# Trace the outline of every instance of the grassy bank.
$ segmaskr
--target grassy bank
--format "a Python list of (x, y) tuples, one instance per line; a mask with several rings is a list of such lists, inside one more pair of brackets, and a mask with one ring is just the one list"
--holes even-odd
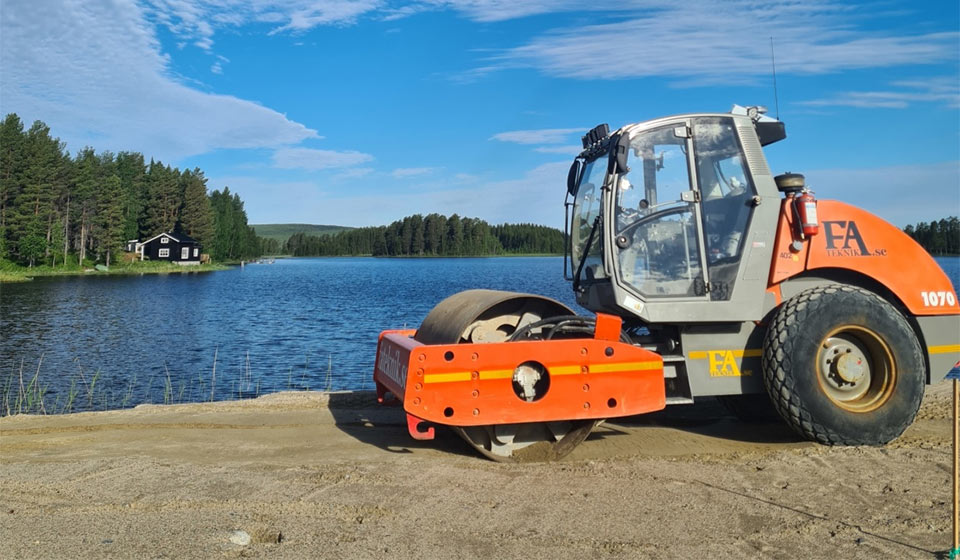
[(0, 283), (24, 282), (40, 277), (88, 275), (135, 275), (203, 272), (229, 269), (226, 265), (215, 263), (190, 266), (183, 266), (170, 262), (146, 261), (137, 261), (130, 263), (116, 263), (112, 265), (105, 271), (98, 270), (92, 266), (81, 266), (73, 263), (62, 266), (53, 267), (46, 265), (30, 267), (24, 267), (8, 261), (0, 261)]

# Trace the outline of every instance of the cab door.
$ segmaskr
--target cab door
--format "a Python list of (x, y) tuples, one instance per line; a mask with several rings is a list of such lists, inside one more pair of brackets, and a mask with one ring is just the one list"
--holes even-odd
[(729, 301), (733, 294), (741, 264), (751, 220), (756, 204), (758, 194), (747, 165), (734, 123), (731, 118), (717, 117), (702, 117), (693, 120), (692, 131), (696, 177), (700, 193), (702, 222), (708, 275), (710, 279), (708, 290), (711, 301)]
[(767, 166), (752, 121), (746, 117), (722, 115), (699, 115), (644, 124), (623, 131), (618, 149), (626, 145), (629, 171), (621, 172), (612, 184), (614, 190), (607, 210), (616, 219), (608, 228), (615, 272), (615, 299), (618, 307), (652, 323), (694, 323), (758, 321), (772, 305), (765, 295), (781, 198)]
[(663, 299), (703, 300), (707, 298), (709, 282), (704, 255), (698, 187), (688, 154), (693, 153), (689, 120), (671, 122), (630, 135), (628, 161), (630, 170), (618, 178), (614, 200), (614, 241), (617, 258), (618, 276), (622, 283), (644, 301)]

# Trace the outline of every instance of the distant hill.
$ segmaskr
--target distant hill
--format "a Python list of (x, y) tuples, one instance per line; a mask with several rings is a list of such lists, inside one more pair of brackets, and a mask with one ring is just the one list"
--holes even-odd
[(299, 233), (303, 233), (313, 235), (330, 235), (335, 234), (341, 231), (355, 229), (350, 227), (333, 225), (299, 224), (292, 223), (290, 224), (250, 224), (256, 231), (257, 236), (269, 239), (274, 239), (282, 243), (286, 241), (292, 235)]

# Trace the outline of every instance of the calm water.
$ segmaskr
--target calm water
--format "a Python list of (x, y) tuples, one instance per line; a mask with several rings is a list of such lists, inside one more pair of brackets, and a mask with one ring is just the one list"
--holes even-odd
[[(72, 277), (3, 285), (0, 289), (0, 387), (17, 392), (21, 367), (26, 381), (38, 371), (47, 409), (63, 409), (72, 385), (77, 394), (70, 410), (113, 408), (148, 402), (180, 402), (248, 396), (289, 389), (370, 389), (377, 335), (385, 328), (416, 327), (434, 304), (450, 294), (469, 288), (490, 288), (544, 294), (574, 307), (571, 286), (562, 279), (562, 258), (417, 259), (327, 258), (278, 260), (273, 265), (254, 265), (214, 273), (131, 277)], [(960, 257), (937, 259), (956, 286), (960, 284)], [(211, 379), (216, 353), (216, 380)]]
[[(290, 389), (373, 389), (372, 372), (377, 336), (383, 328), (416, 328), (433, 305), (444, 297), (468, 288), (487, 288), (547, 294), (573, 306), (572, 290), (562, 278), (562, 258), (404, 259), (320, 258), (316, 259), (290, 259), (211, 273), (130, 277), (72, 277), (3, 285), (0, 291), (0, 388), (11, 381), (16, 394), (22, 365), (27, 381), (39, 368), (41, 383), (49, 389), (45, 401), (67, 400), (71, 383), (85, 395), (95, 374), (94, 398), (76, 398), (72, 409), (132, 406), (144, 402), (174, 402), (204, 400), (232, 398)], [(215, 353), (217, 358), (215, 386), (211, 386)]]

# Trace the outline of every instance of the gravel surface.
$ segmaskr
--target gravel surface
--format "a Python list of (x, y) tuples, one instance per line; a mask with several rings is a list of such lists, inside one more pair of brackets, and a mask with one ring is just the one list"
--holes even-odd
[(433, 442), (411, 440), (399, 409), (376, 407), (373, 394), (278, 393), (250, 401), (168, 406), (142, 406), (132, 410), (43, 417), (21, 416), (0, 419), (0, 549), (2, 558), (527, 558), (704, 558), (717, 559), (772, 558), (946, 558), (951, 536), (951, 385), (945, 382), (929, 389), (919, 417), (905, 435), (886, 447), (827, 447), (800, 441), (782, 424), (745, 424), (732, 419), (713, 401), (605, 424), (561, 462), (504, 465), (479, 458), (466, 444), (444, 429)]

